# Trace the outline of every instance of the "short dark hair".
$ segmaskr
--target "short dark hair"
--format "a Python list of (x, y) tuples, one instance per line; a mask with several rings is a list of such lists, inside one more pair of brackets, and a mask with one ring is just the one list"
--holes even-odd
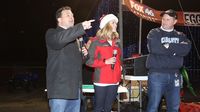
[(56, 11), (56, 19), (61, 17), (62, 11), (65, 10), (71, 10), (71, 7), (67, 6), (64, 6), (60, 8)]
[(175, 11), (171, 9), (164, 11), (160, 14), (161, 18), (164, 14), (166, 14), (176, 19), (178, 18), (177, 15), (176, 11)]

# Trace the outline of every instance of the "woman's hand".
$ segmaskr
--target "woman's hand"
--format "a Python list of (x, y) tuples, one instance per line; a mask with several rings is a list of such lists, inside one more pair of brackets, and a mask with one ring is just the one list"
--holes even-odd
[(116, 57), (112, 57), (110, 58), (109, 58), (105, 60), (105, 64), (115, 64), (116, 60)]

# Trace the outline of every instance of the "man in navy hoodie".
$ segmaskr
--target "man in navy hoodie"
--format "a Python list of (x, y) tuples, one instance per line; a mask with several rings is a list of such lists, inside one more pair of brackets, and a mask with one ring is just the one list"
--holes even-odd
[(191, 42), (187, 39), (186, 35), (181, 32), (179, 32), (174, 29), (174, 25), (176, 24), (177, 20), (177, 13), (173, 10), (170, 10), (172, 9), (162, 12), (160, 16), (162, 17), (161, 27), (153, 29), (150, 31), (147, 37), (148, 41), (147, 46), (149, 51), (149, 55), (147, 59), (146, 65), (149, 70), (148, 79), (148, 101), (147, 112), (157, 112), (160, 101), (163, 95), (165, 97), (167, 105), (167, 111), (170, 112), (178, 112), (179, 108), (180, 100), (180, 96), (181, 76), (179, 70), (183, 65), (183, 59), (189, 52), (191, 48)]

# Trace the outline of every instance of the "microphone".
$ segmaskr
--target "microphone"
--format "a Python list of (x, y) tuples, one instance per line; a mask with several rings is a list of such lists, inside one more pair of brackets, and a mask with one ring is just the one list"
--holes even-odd
[[(113, 49), (113, 57), (116, 57), (117, 53), (117, 52), (116, 48), (114, 51)], [(115, 65), (116, 64), (111, 64), (111, 69), (113, 70)]]
[(83, 44), (83, 37), (80, 37), (79, 40), (80, 49), (82, 50)]
[(88, 58), (88, 55), (84, 56), (83, 52), (82, 51), (82, 47), (85, 47), (86, 49), (87, 50), (86, 46), (84, 44), (83, 37), (80, 37), (79, 40), (79, 46), (81, 50), (82, 57), (87, 58)]

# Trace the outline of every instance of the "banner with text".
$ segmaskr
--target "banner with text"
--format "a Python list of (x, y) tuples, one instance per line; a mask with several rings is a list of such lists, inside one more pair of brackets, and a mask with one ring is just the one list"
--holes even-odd
[[(160, 15), (162, 12), (163, 11), (159, 11), (145, 5), (135, 0), (124, 0), (123, 3), (124, 5), (128, 7), (129, 10), (137, 16), (143, 19), (153, 22), (159, 23), (161, 22), (161, 18)], [(186, 12), (176, 11), (178, 16), (178, 18), (177, 25), (186, 26), (200, 26), (200, 12)]]

